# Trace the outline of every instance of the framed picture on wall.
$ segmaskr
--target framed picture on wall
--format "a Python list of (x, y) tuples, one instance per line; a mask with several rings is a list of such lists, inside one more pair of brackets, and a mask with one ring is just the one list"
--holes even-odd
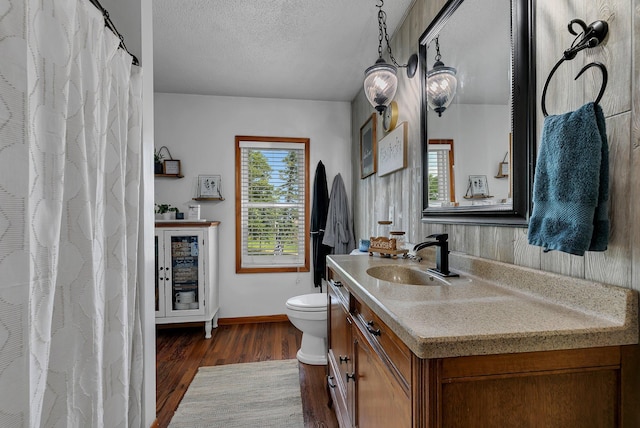
[(165, 160), (163, 165), (163, 173), (167, 175), (181, 175), (181, 167), (180, 160)]
[(406, 142), (407, 122), (402, 122), (400, 125), (391, 131), (377, 143), (377, 149), (378, 153), (377, 158), (377, 172), (378, 176), (383, 176), (406, 167)]
[(202, 198), (218, 198), (222, 199), (221, 182), (221, 175), (198, 175), (198, 196)]
[(360, 130), (360, 152), (361, 178), (363, 179), (375, 173), (376, 171), (376, 122), (377, 122), (375, 113), (373, 113), (361, 127)]
[(488, 183), (486, 175), (469, 175), (469, 184), (471, 192), (471, 196), (476, 197), (488, 197), (489, 195)]

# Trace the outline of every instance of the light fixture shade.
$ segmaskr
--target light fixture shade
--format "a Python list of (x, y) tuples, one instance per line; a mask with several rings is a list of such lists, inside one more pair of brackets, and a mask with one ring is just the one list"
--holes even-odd
[(372, 105), (381, 114), (394, 98), (397, 88), (397, 68), (393, 65), (386, 63), (383, 58), (379, 58), (374, 65), (365, 70), (364, 90), (367, 98)]
[(456, 69), (452, 67), (448, 67), (438, 60), (434, 65), (433, 69), (427, 72), (427, 81), (426, 85), (427, 97), (427, 102), (430, 108), (434, 110), (440, 117), (456, 96), (457, 86)]

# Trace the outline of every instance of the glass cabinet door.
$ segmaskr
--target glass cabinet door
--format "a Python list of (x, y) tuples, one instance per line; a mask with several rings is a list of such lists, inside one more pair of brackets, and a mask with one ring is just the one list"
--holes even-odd
[(204, 233), (200, 231), (187, 233), (175, 231), (165, 231), (165, 270), (169, 271), (170, 282), (165, 281), (165, 315), (170, 316), (184, 316), (200, 314), (204, 314), (204, 252)]

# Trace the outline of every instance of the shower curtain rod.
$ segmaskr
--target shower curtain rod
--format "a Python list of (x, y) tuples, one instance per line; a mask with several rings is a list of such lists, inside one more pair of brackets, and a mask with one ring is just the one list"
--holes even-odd
[(132, 57), (133, 65), (140, 66), (139, 61), (136, 56), (131, 53), (127, 48), (124, 42), (124, 37), (116, 28), (109, 16), (109, 12), (100, 4), (99, 0), (89, 0), (93, 5), (100, 10), (103, 15), (105, 21), (105, 25), (120, 39), (120, 48), (124, 49)]

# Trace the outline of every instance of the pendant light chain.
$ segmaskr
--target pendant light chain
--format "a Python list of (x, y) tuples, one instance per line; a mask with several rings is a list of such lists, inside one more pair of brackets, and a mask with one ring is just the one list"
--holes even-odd
[(435, 60), (436, 62), (440, 61), (441, 57), (439, 43), (439, 37), (436, 37), (435, 41), (436, 45), (436, 53)]
[[(406, 69), (407, 78), (412, 78), (417, 70), (418, 60), (417, 54), (412, 54), (409, 59), (407, 64), (403, 65), (399, 65), (393, 55), (387, 31), (386, 18), (386, 14), (382, 9), (385, 0), (379, 0), (379, 5), (375, 5), (379, 9), (377, 14), (378, 20), (379, 33), (378, 42), (378, 51), (379, 57), (375, 64), (369, 67), (365, 71), (364, 87), (365, 95), (372, 106), (382, 115), (385, 110), (395, 96), (398, 85), (397, 69), (401, 67)], [(388, 53), (392, 64), (386, 62), (382, 56), (383, 52), (382, 44), (386, 41)]]
[(396, 67), (406, 67), (406, 65), (399, 65), (393, 55), (390, 44), (389, 37), (387, 30), (386, 19), (386, 13), (382, 9), (385, 0), (380, 0), (380, 5), (376, 5), (379, 9), (378, 13), (379, 35), (379, 45), (378, 49), (379, 57), (382, 58), (382, 50), (383, 34), (384, 36), (384, 40), (386, 43), (389, 56), (391, 60)]

